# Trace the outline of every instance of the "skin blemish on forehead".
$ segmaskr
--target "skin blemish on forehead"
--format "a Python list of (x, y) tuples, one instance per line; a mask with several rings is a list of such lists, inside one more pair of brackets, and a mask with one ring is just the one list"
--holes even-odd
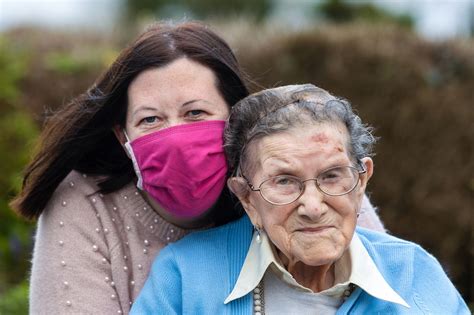
[[(334, 146), (332, 152), (337, 153), (345, 152), (345, 150), (344, 146), (336, 141), (333, 140), (333, 137), (324, 132), (319, 132), (310, 136), (310, 141), (316, 144), (320, 145), (329, 144), (333, 143)], [(342, 135), (343, 135), (343, 133), (338, 127), (338, 133)]]
[(328, 143), (329, 141), (329, 137), (324, 132), (320, 132), (322, 133), (319, 133), (312, 135), (310, 139), (312, 142), (323, 143)]
[[(335, 129), (337, 132), (343, 139), (347, 139), (348, 135), (347, 133), (347, 129), (343, 125), (339, 124), (335, 124)], [(343, 144), (339, 143), (337, 143), (334, 151), (335, 153), (338, 152), (346, 152), (347, 147)]]

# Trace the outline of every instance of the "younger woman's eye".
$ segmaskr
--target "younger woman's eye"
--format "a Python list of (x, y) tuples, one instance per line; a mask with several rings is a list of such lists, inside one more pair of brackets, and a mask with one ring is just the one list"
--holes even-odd
[(157, 116), (148, 116), (150, 117), (146, 117), (141, 120), (141, 122), (143, 122), (147, 124), (151, 124), (156, 122), (158, 118)]
[(198, 116), (204, 113), (204, 111), (202, 110), (192, 110), (187, 112), (188, 116), (189, 116), (193, 117)]

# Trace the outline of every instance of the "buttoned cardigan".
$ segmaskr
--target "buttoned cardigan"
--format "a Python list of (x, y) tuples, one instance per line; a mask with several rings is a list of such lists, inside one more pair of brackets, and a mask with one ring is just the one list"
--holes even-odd
[[(252, 292), (227, 304), (223, 303), (234, 287), (246, 256), (252, 237), (252, 226), (248, 217), (244, 216), (241, 220), (213, 229), (191, 234), (163, 249), (152, 267), (150, 275), (142, 291), (132, 307), (131, 314), (193, 314), (248, 315), (253, 313), (253, 296)], [(382, 275), (392, 288), (409, 304), (410, 308), (375, 298), (358, 287), (341, 306), (336, 314), (470, 314), (469, 310), (458, 292), (449, 279), (436, 259), (416, 244), (385, 234), (357, 227), (356, 232)]]

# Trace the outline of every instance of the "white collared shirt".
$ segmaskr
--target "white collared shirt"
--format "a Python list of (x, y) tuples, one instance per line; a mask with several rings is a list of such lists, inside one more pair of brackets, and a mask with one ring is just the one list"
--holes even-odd
[[(370, 256), (356, 233), (355, 232), (348, 249), (339, 260), (335, 262), (335, 285), (328, 289), (318, 293), (335, 298), (342, 298), (344, 291), (348, 288), (350, 283), (359, 287), (369, 294), (377, 298), (410, 307), (390, 286), (383, 277)], [(284, 282), (288, 285), (304, 292), (315, 293), (310, 289), (299, 284), (287, 270), (282, 265), (276, 254), (274, 247), (265, 233), (261, 231), (261, 242), (256, 242), (256, 232), (255, 232), (248, 252), (242, 268), (236, 283), (232, 291), (224, 302), (226, 304), (245, 295), (254, 290), (263, 278), (268, 270), (274, 273)]]

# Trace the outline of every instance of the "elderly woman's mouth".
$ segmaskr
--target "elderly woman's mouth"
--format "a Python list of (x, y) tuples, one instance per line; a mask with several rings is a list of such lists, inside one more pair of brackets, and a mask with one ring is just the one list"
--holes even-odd
[(335, 227), (331, 225), (326, 225), (324, 226), (310, 227), (306, 227), (298, 229), (294, 232), (306, 233), (311, 234), (315, 234), (327, 232)]

